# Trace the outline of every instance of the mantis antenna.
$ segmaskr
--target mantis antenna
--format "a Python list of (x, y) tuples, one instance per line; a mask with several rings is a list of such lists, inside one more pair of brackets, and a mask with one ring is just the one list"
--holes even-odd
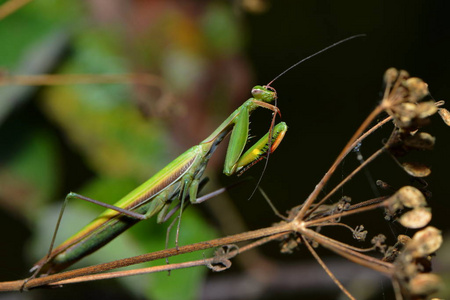
[(282, 72), (271, 81), (267, 84), (267, 86), (271, 86), (271, 84), (283, 75), (292, 69), (296, 67), (305, 61), (306, 61), (336, 46), (353, 39), (366, 36), (366, 34), (358, 34), (346, 38), (332, 44), (302, 59), (288, 68)]
[[(358, 34), (351, 36), (338, 41), (310, 55), (300, 60), (286, 69), (278, 75), (264, 87), (269, 88), (275, 91), (275, 89), (270, 85), (275, 81), (288, 72), (302, 63), (324, 52), (341, 44), (356, 38), (365, 37), (367, 34)], [(268, 148), (266, 159), (263, 170), (253, 191), (248, 200), (252, 198), (259, 186), (261, 182), (267, 167), (271, 151), (273, 130), (274, 124), (275, 124), (276, 114), (274, 113), (269, 131)], [(275, 100), (274, 106), (277, 106), (277, 97)]]

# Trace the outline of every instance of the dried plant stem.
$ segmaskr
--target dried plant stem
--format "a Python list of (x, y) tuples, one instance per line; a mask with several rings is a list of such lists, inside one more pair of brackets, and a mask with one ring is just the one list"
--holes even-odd
[[(88, 275), (81, 276), (48, 284), (50, 286), (54, 286), (83, 282), (107, 279), (118, 278), (130, 276), (154, 273), (164, 271), (168, 271), (198, 266), (208, 266), (218, 261), (216, 256), (210, 258), (206, 258), (199, 260), (174, 264), (168, 264), (138, 269), (112, 272)], [(279, 238), (283, 236), (286, 233), (282, 233), (263, 238), (244, 246), (221, 257), (221, 259), (230, 259), (237, 255), (262, 245), (266, 243)]]
[(353, 228), (348, 225), (344, 223), (337, 223), (332, 222), (328, 223), (323, 223), (315, 224), (315, 226), (325, 227), (330, 226), (334, 227), (335, 226), (339, 226), (349, 229), (351, 231), (353, 231)]
[(401, 288), (399, 282), (394, 277), (392, 280), (392, 283), (395, 295), (395, 299), (398, 300), (403, 300), (403, 297), (401, 292)]
[[(348, 245), (349, 244), (341, 243), (342, 245), (343, 246), (349, 249), (360, 252), (367, 252), (372, 251), (376, 249), (375, 246), (368, 248), (360, 248)], [(347, 228), (352, 231), (354, 230), (349, 226), (345, 224), (341, 223), (325, 223), (323, 224), (319, 224), (315, 226), (319, 226), (321, 227), (330, 226), (342, 226)]]
[(112, 272), (89, 275), (80, 276), (73, 278), (59, 281), (48, 284), (48, 286), (53, 286), (64, 285), (74, 283), (86, 282), (91, 281), (108, 279), (138, 275), (146, 274), (164, 271), (169, 271), (179, 269), (192, 267), (204, 265), (207, 265), (213, 262), (214, 258), (205, 259), (174, 264), (168, 264), (157, 266), (142, 268), (135, 270), (129, 270)]
[[(385, 196), (381, 197), (375, 198), (351, 205), (349, 209), (346, 211), (353, 211), (363, 207), (367, 207), (367, 206), (375, 204), (380, 203), (390, 197), (388, 196)], [(362, 212), (362, 210), (357, 211), (360, 212)]]
[(380, 207), (383, 207), (385, 205), (381, 202), (389, 197), (379, 197), (368, 201), (373, 202), (375, 203), (365, 206), (353, 208), (351, 206), (349, 210), (339, 213), (323, 217), (313, 220), (304, 222), (305, 226), (306, 227), (317, 226), (321, 223), (339, 218), (346, 216), (355, 214), (360, 213), (365, 211), (369, 211)]
[(317, 203), (315, 205), (305, 216), (306, 217), (310, 215), (313, 212), (321, 205), (326, 201), (345, 184), (349, 181), (359, 172), (366, 166), (374, 160), (385, 151), (386, 147), (383, 147), (374, 153), (361, 164), (356, 168), (331, 191), (322, 199)]
[(320, 181), (315, 187), (313, 191), (306, 200), (304, 204), (298, 213), (296, 217), (298, 221), (302, 220), (307, 212), (307, 211), (312, 204), (317, 198), (320, 192), (331, 177), (339, 165), (346, 156), (353, 148), (352, 146), (374, 119), (378, 115), (383, 111), (383, 106), (378, 105), (369, 115), (364, 121), (348, 142), (333, 164)]
[(349, 249), (358, 252), (366, 252), (367, 249), (362, 249), (348, 245), (348, 244), (340, 242), (336, 240), (323, 235), (321, 235), (325, 240), (329, 241), (334, 244), (338, 245), (343, 249)]
[(4, 3), (0, 6), (0, 20), (4, 19), (4, 18), (13, 13), (20, 8), (30, 2), (32, 1), (30, 0), (11, 0)]
[(30, 75), (21, 75), (11, 76), (3, 74), (0, 77), (0, 86), (11, 85), (42, 86), (64, 85), (87, 84), (120, 84), (129, 83), (160, 87), (164, 85), (160, 77), (152, 74), (140, 73), (131, 73), (129, 74), (52, 74)]
[(290, 223), (284, 223), (276, 226), (243, 233), (231, 236), (179, 247), (179, 248), (173, 248), (133, 257), (102, 264), (92, 266), (38, 278), (34, 278), (27, 281), (21, 280), (0, 283), (0, 291), (4, 291), (21, 290), (26, 281), (25, 289), (31, 289), (67, 279), (88, 275), (137, 264), (182, 254), (237, 243), (267, 237), (274, 238), (278, 238), (280, 234), (284, 234), (292, 231), (292, 227)]
[(329, 249), (334, 252), (348, 259), (349, 260), (374, 270), (390, 276), (393, 272), (393, 265), (391, 264), (355, 251), (348, 248), (346, 244), (341, 243), (327, 237), (317, 232), (310, 229), (304, 228), (301, 232), (301, 234), (312, 240), (317, 242), (324, 247)]
[(304, 240), (304, 243), (308, 249), (327, 274), (339, 288), (349, 299), (356, 300), (350, 293), (334, 275), (328, 268), (324, 262), (321, 259), (314, 249), (309, 243), (307, 240)]

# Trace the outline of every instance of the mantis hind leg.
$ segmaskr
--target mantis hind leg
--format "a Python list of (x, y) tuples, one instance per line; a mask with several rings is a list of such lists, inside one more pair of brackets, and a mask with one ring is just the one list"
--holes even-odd
[(78, 199), (93, 203), (100, 206), (116, 211), (121, 214), (128, 216), (128, 217), (140, 220), (144, 220), (149, 218), (159, 211), (167, 198), (167, 194), (163, 192), (152, 200), (152, 204), (148, 210), (145, 214), (141, 214), (113, 205), (108, 204), (73, 192), (70, 192), (65, 198), (65, 199), (60, 210), (54, 232), (53, 233), (46, 259), (42, 264), (36, 265), (29, 271), (34, 273), (29, 279), (36, 277), (40, 272), (42, 268), (49, 260), (51, 256), (56, 238), (62, 219), (66, 206), (69, 200)]
[(145, 215), (139, 214), (122, 208), (99, 201), (76, 193), (70, 192), (65, 198), (60, 210), (54, 232), (53, 233), (51, 241), (45, 262), (39, 265), (36, 265), (29, 271), (34, 273), (28, 278), (24, 282), (21, 288), (21, 291), (26, 290), (26, 283), (31, 279), (35, 278), (50, 259), (56, 238), (66, 206), (69, 200), (76, 199), (80, 199), (106, 208), (111, 209), (135, 219), (140, 219), (140, 220), (149, 218)]
[(141, 214), (113, 205), (108, 204), (88, 197), (75, 193), (71, 192), (66, 196), (65, 200), (65, 204), (69, 199), (79, 199), (84, 200), (103, 207), (116, 211), (135, 219), (143, 220), (148, 219), (147, 214)]

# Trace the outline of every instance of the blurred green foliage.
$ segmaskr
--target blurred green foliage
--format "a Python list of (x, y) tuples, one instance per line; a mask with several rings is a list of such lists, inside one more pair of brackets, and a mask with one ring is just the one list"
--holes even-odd
[[(196, 139), (190, 138), (180, 143), (170, 131), (181, 130), (177, 135), (187, 135), (176, 125), (180, 120), (196, 117), (182, 112), (197, 101), (185, 101), (196, 86), (210, 74), (207, 67), (211, 60), (225, 58), (238, 52), (241, 38), (229, 8), (217, 3), (205, 6), (204, 16), (197, 17), (180, 7), (147, 7), (136, 2), (127, 13), (142, 13), (141, 18), (158, 11), (157, 18), (135, 29), (132, 24), (123, 24), (113, 12), (105, 12), (101, 4), (70, 1), (61, 2), (48, 0), (31, 3), (4, 20), (0, 27), (0, 39), (9, 41), (5, 47), (0, 47), (0, 66), (11, 75), (53, 72), (57, 74), (124, 74), (136, 72), (146, 72), (158, 75), (174, 96), (171, 105), (178, 105), (182, 109), (168, 115), (146, 110), (144, 106), (163, 100), (159, 92), (144, 90), (143, 103), (135, 100), (140, 88), (129, 84), (93, 84), (50, 86), (38, 90), (28, 87), (4, 87), (0, 93), (5, 98), (11, 98), (9, 105), (1, 106), (1, 116), (7, 116), (0, 132), (2, 143), (10, 146), (1, 148), (0, 171), (0, 204), (25, 220), (33, 230), (33, 237), (26, 250), (30, 264), (46, 254), (55, 224), (62, 198), (71, 190), (108, 203), (114, 203), (180, 154), (184, 143), (196, 144)], [(197, 299), (206, 268), (193, 268), (172, 272), (169, 280), (166, 273), (119, 280), (134, 296), (156, 299)], [(126, 234), (82, 261), (79, 265), (90, 265), (158, 250), (165, 249), (166, 225), (157, 225), (154, 219), (137, 225)], [(68, 204), (57, 239), (61, 243), (104, 209), (80, 201)], [(33, 61), (33, 51), (40, 42), (61, 31), (68, 37), (66, 46), (60, 48), (61, 54), (54, 57), (40, 70), (27, 71), (24, 61)], [(214, 238), (215, 232), (194, 209), (189, 209), (183, 216), (179, 242), (186, 244)], [(188, 259), (201, 259), (206, 253), (170, 259), (171, 263)], [(212, 86), (225, 87), (220, 81), (212, 82)], [(173, 233), (169, 242), (173, 246), (174, 237)], [(113, 8), (122, 9), (117, 2)], [(50, 48), (52, 44), (42, 46)]]

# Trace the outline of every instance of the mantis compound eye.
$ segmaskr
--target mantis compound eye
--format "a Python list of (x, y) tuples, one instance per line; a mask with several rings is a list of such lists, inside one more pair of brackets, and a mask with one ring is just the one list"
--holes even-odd
[(272, 87), (260, 86), (254, 86), (252, 90), (252, 94), (255, 99), (266, 102), (271, 102), (275, 99), (277, 98), (276, 93)]
[(256, 86), (252, 89), (251, 93), (254, 98), (259, 99), (261, 98), (261, 94), (262, 96), (265, 92), (261, 86)]

